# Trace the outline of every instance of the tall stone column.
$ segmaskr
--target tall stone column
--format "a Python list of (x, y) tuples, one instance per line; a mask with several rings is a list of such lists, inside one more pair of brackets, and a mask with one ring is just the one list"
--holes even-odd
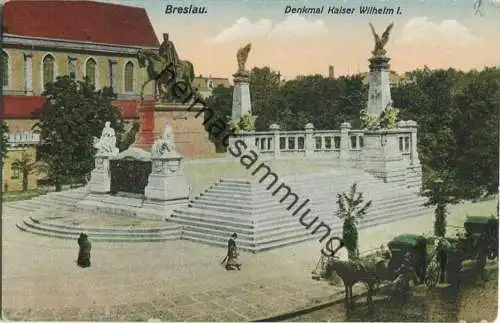
[(273, 146), (274, 158), (279, 158), (280, 154), (280, 127), (278, 124), (274, 123), (269, 128), (273, 133)]
[(369, 75), (369, 88), (367, 108), (367, 115), (375, 117), (379, 117), (383, 110), (385, 110), (388, 105), (392, 104), (392, 100), (390, 90), (390, 74), (389, 70), (390, 66), (389, 63), (390, 58), (383, 56), (375, 56), (369, 59), (370, 64), (369, 67), (370, 70)]
[(315, 144), (313, 136), (314, 130), (314, 125), (311, 123), (309, 123), (305, 125), (305, 141), (304, 139), (305, 156), (308, 157), (314, 156), (315, 152)]
[(348, 160), (349, 158), (350, 142), (349, 134), (349, 130), (351, 129), (351, 124), (348, 122), (343, 122), (341, 125), (341, 130), (340, 151), (340, 160)]
[(143, 101), (138, 103), (137, 111), (138, 111), (140, 127), (139, 128), (138, 137), (134, 145), (134, 147), (140, 148), (146, 150), (150, 150), (155, 138), (154, 131), (155, 124), (154, 120), (155, 106), (155, 101)]
[(234, 78), (233, 101), (232, 106), (232, 119), (240, 118), (246, 115), (252, 115), (251, 102), (250, 92), (249, 85), (249, 73), (245, 71), (241, 72), (242, 71), (233, 74)]

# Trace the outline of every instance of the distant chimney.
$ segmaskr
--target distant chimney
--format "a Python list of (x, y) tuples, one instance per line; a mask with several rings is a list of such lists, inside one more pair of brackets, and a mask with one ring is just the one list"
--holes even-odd
[(328, 77), (332, 79), (334, 78), (334, 67), (335, 66), (331, 65), (329, 67)]

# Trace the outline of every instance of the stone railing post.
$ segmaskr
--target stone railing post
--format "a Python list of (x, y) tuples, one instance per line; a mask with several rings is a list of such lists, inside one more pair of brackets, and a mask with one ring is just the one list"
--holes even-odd
[(305, 126), (305, 138), (304, 142), (305, 156), (308, 157), (312, 156), (315, 154), (314, 137), (313, 139), (314, 125), (311, 123), (307, 123)]
[(410, 120), (406, 122), (406, 127), (410, 129), (411, 133), (411, 165), (419, 165), (420, 163), (418, 154), (417, 143), (417, 129), (418, 125), (416, 121)]
[(410, 148), (410, 165), (414, 166), (415, 165), (420, 165), (420, 164), (417, 147), (417, 129), (418, 125), (416, 121), (411, 120), (407, 120), (409, 121), (401, 121), (397, 123), (399, 127), (404, 129), (408, 129), (411, 135), (410, 138), (411, 147)]
[(274, 123), (275, 124), (271, 124), (269, 128), (273, 133), (273, 157), (275, 158), (279, 158), (280, 154), (280, 127), (278, 124)]
[(341, 131), (340, 152), (340, 160), (348, 160), (349, 158), (350, 142), (349, 134), (349, 130), (351, 129), (351, 126), (349, 122), (345, 122), (341, 124)]

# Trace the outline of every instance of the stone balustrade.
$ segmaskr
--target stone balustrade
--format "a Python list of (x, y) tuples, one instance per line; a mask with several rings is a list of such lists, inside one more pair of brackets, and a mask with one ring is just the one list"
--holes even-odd
[[(252, 144), (254, 149), (261, 155), (273, 158), (294, 156), (315, 157), (332, 157), (343, 160), (362, 160), (364, 143), (365, 130), (351, 129), (351, 125), (347, 122), (342, 124), (340, 130), (315, 130), (313, 124), (308, 123), (302, 131), (281, 131), (277, 124), (271, 124), (269, 131), (249, 132), (240, 132), (234, 135), (232, 142), (239, 139), (245, 141), (248, 145)], [(398, 147), (394, 148), (403, 158), (409, 162), (414, 158), (418, 158), (416, 142), (417, 138), (417, 124), (413, 121), (399, 121), (397, 128), (382, 131), (388, 136), (397, 137)]]
[(35, 145), (39, 144), (40, 140), (40, 135), (36, 133), (30, 132), (14, 132), (16, 133), (11, 133), (7, 134), (8, 140), (9, 145), (12, 147), (26, 145)]

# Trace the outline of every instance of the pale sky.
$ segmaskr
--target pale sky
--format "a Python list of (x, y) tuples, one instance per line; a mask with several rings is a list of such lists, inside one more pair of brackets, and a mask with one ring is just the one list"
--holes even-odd
[[(500, 0), (483, 0), (483, 16), (474, 15), (473, 0), (332, 0), (328, 1), (314, 0), (233, 0), (160, 0), (128, 1), (108, 0), (112, 2), (142, 7), (146, 9), (160, 41), (162, 32), (168, 32), (177, 49), (180, 57), (193, 62), (196, 74), (230, 78), (237, 68), (236, 50), (248, 42), (253, 42), (247, 64), (248, 68), (268, 66), (279, 71), (288, 79), (298, 75), (319, 74), (328, 75), (328, 65), (335, 65), (335, 75), (367, 71), (374, 40), (367, 22), (372, 22), (380, 35), (391, 21), (396, 24), (386, 48), (391, 61), (391, 69), (402, 72), (426, 66), (433, 68), (481, 69), (485, 66), (500, 66)], [(205, 6), (208, 12), (204, 15), (193, 15), (165, 14), (165, 8), (170, 4), (177, 6)], [(400, 7), (402, 14), (385, 16), (361, 15), (357, 13), (360, 6), (372, 6), (394, 8)], [(289, 5), (295, 7), (326, 7), (322, 15), (303, 14), (299, 15), (285, 14), (285, 8)], [(356, 8), (356, 13), (352, 15), (328, 15), (326, 11), (329, 6)]]

